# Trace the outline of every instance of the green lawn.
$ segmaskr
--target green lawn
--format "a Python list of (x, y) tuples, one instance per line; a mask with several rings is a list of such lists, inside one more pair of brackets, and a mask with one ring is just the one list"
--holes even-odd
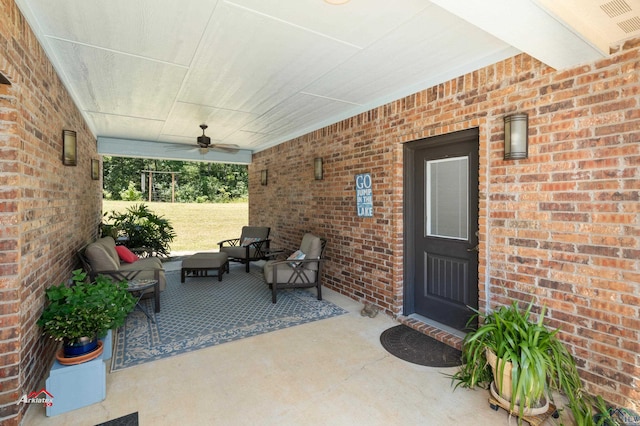
[[(173, 203), (143, 202), (153, 212), (169, 220), (177, 235), (170, 246), (172, 252), (210, 250), (218, 247), (217, 242), (226, 239), (239, 237), (243, 226), (248, 225), (248, 203), (223, 203), (219, 204), (203, 203)], [(114, 211), (123, 212), (130, 206), (141, 202), (111, 201), (103, 199), (103, 212)]]

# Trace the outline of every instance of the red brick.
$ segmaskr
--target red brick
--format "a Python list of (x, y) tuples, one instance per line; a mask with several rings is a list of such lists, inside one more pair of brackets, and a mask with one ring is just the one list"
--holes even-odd
[(44, 288), (68, 277), (75, 266), (74, 252), (88, 241), (95, 239), (101, 214), (100, 189), (88, 177), (88, 167), (63, 167), (60, 159), (62, 126), (78, 131), (79, 159), (98, 158), (95, 140), (84, 120), (13, 1), (2, 2), (3, 12), (0, 16), (1, 37), (10, 39), (11, 43), (0, 43), (0, 73), (11, 77), (12, 87), (0, 87), (0, 140), (3, 148), (0, 152), (0, 179), (4, 185), (0, 193), (0, 301), (0, 379), (0, 424), (18, 424), (28, 406), (14, 404), (24, 390), (33, 390), (46, 376), (55, 348), (49, 341), (41, 338), (41, 330), (35, 324), (44, 302)]

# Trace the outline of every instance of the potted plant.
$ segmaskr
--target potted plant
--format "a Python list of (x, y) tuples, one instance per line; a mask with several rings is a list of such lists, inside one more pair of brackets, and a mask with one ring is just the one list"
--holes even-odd
[(520, 422), (525, 415), (533, 414), (530, 410), (534, 409), (550, 399), (553, 391), (560, 391), (569, 398), (569, 405), (575, 419), (583, 419), (578, 424), (593, 424), (591, 401), (583, 391), (582, 384), (573, 357), (557, 336), (559, 329), (549, 330), (543, 324), (546, 308), (543, 308), (536, 323), (529, 320), (532, 304), (522, 311), (515, 302), (510, 306), (504, 306), (484, 316), (478, 310), (470, 322), (479, 319), (480, 327), (466, 335), (463, 344), (463, 366), (451, 377), (457, 386), (472, 388), (476, 386), (489, 387), (496, 398), (508, 401), (510, 412), (516, 413)]
[(102, 236), (109, 235), (115, 239), (119, 237), (126, 237), (126, 245), (133, 250), (146, 250), (161, 256), (168, 256), (170, 253), (170, 244), (176, 236), (174, 229), (169, 220), (155, 214), (145, 204), (137, 204), (130, 207), (124, 212), (109, 212), (104, 214), (104, 221), (102, 225)]
[(68, 287), (65, 283), (56, 286), (52, 286), (46, 290), (46, 296), (48, 301), (37, 323), (42, 327), (44, 333), (58, 341), (63, 341), (63, 348), (65, 357), (77, 357), (95, 350), (98, 344), (98, 338), (106, 335), (107, 331), (121, 326), (128, 314), (135, 307), (135, 300), (128, 290), (126, 281), (114, 282), (109, 278), (101, 275), (97, 276), (94, 282), (87, 282), (85, 273), (81, 270), (74, 270), (71, 283)]

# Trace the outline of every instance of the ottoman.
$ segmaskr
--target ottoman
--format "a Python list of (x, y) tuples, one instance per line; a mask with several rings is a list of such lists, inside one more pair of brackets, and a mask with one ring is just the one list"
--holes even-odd
[(181, 283), (184, 283), (186, 277), (207, 277), (210, 270), (216, 270), (217, 272), (218, 281), (222, 281), (222, 274), (225, 272), (229, 273), (229, 265), (227, 253), (209, 252), (198, 252), (186, 258), (182, 261), (181, 274)]

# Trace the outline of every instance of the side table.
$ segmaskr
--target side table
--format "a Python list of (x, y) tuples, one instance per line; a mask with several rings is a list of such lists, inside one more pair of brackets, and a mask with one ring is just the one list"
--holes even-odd
[(140, 303), (140, 299), (141, 300), (145, 293), (144, 291), (149, 289), (153, 287), (154, 296), (155, 300), (155, 312), (160, 312), (159, 289), (159, 282), (156, 280), (144, 280), (136, 280), (128, 281), (128, 286), (127, 291), (131, 292), (136, 297), (137, 292), (137, 296), (135, 308), (139, 309), (146, 315), (148, 319), (155, 323), (154, 319)]

